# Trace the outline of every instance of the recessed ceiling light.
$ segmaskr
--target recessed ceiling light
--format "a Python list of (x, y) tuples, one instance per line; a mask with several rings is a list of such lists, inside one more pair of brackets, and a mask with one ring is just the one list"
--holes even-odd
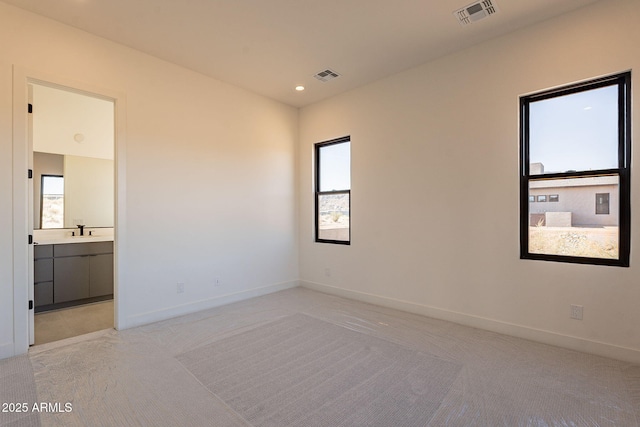
[(304, 91), (305, 89), (305, 87), (301, 85), (299, 85), (295, 87), (295, 90), (298, 91)]

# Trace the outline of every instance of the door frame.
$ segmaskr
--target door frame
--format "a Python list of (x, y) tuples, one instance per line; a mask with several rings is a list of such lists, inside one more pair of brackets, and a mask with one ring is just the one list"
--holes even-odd
[(126, 310), (126, 288), (123, 284), (126, 276), (126, 143), (126, 99), (123, 93), (86, 83), (27, 69), (14, 65), (13, 70), (13, 218), (13, 285), (14, 327), (14, 356), (28, 352), (30, 338), (33, 330), (33, 309), (29, 310), (29, 301), (33, 296), (33, 283), (29, 281), (33, 276), (33, 262), (29, 260), (33, 255), (33, 245), (28, 244), (28, 236), (33, 234), (33, 220), (29, 221), (29, 189), (31, 185), (27, 173), (31, 167), (32, 155), (29, 141), (28, 86), (33, 83), (109, 100), (114, 103), (114, 193), (114, 328), (119, 329), (125, 328)]

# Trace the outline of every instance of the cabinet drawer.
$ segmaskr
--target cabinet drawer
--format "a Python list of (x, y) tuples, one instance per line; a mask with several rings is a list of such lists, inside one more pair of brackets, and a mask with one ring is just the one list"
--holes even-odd
[(38, 259), (34, 261), (34, 283), (44, 282), (48, 282), (53, 280), (53, 257), (48, 259)]
[(34, 257), (35, 259), (46, 258), (52, 258), (53, 256), (53, 245), (35, 245), (34, 248)]
[(54, 245), (54, 257), (78, 256), (96, 254), (113, 253), (113, 242), (108, 241), (106, 242), (76, 243)]
[(34, 301), (35, 307), (53, 304), (53, 282), (45, 282), (41, 283), (35, 284), (34, 289)]

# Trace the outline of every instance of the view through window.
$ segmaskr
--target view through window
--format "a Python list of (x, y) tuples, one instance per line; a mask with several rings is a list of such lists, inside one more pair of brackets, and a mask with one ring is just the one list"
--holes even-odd
[(350, 137), (346, 137), (315, 144), (316, 174), (316, 241), (329, 243), (350, 244)]
[(627, 266), (629, 262), (630, 218), (630, 72), (619, 75), (598, 79), (521, 98), (521, 258)]
[(62, 176), (42, 175), (41, 196), (41, 228), (64, 228), (64, 179)]

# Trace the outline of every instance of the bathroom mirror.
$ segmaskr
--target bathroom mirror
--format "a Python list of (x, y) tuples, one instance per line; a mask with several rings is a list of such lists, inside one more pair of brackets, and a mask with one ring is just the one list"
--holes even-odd
[(57, 228), (75, 228), (80, 224), (90, 227), (114, 227), (114, 105), (113, 101), (64, 88), (35, 84), (29, 86), (32, 106), (31, 134), (33, 142), (33, 205), (34, 229)]
[(114, 227), (114, 164), (113, 160), (50, 153), (34, 152), (33, 182), (34, 186), (34, 229), (61, 228), (75, 228), (79, 223), (91, 227)]

